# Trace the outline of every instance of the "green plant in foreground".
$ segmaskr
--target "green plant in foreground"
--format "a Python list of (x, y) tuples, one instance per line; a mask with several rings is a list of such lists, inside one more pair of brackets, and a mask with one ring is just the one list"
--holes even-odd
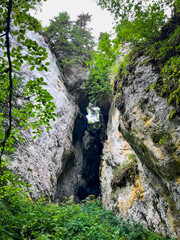
[[(55, 107), (52, 96), (44, 89), (44, 85), (47, 85), (42, 77), (35, 79), (28, 79), (26, 83), (23, 87), (20, 85), (22, 76), (21, 74), (23, 63), (28, 63), (30, 70), (47, 71), (47, 67), (50, 63), (45, 61), (48, 55), (45, 48), (39, 46), (37, 42), (28, 38), (26, 34), (27, 30), (37, 32), (41, 27), (39, 22), (29, 14), (29, 9), (35, 9), (38, 3), (39, 5), (44, 0), (18, 0), (20, 1), (12, 0), (5, 1), (0, 0), (0, 11), (1, 15), (0, 34), (0, 49), (1, 53), (0, 60), (0, 106), (3, 110), (0, 114), (0, 169), (4, 153), (7, 154), (14, 150), (13, 146), (17, 138), (22, 141), (24, 141), (20, 134), (20, 128), (24, 128), (26, 131), (29, 126), (33, 129), (34, 138), (41, 135), (41, 127), (45, 126), (48, 131), (51, 128), (50, 123), (51, 120), (55, 120), (56, 114), (54, 113)], [(18, 102), (22, 103), (21, 107), (18, 106)]]
[(62, 203), (59, 206), (55, 204), (46, 204), (42, 200), (34, 202), (26, 197), (20, 197), (20, 188), (19, 191), (19, 198), (12, 203), (4, 199), (0, 199), (0, 224), (1, 240), (17, 240), (32, 239), (41, 240), (46, 239), (67, 240), (71, 239), (78, 240), (76, 239), (93, 240), (110, 240), (115, 239), (120, 240), (124, 239), (129, 240), (165, 240), (166, 238), (146, 230), (144, 227), (132, 221), (128, 222), (118, 219), (113, 212), (104, 209), (99, 201), (92, 198), (91, 197), (80, 204), (76, 204), (70, 200)]

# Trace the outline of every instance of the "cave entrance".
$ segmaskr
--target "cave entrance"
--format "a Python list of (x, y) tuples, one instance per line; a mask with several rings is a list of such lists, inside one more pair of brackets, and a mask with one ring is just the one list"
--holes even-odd
[(99, 171), (104, 140), (106, 139), (106, 130), (107, 124), (108, 114), (104, 114), (101, 109), (90, 106), (87, 110), (89, 111), (88, 116), (80, 112), (77, 116), (74, 125), (72, 136), (72, 143), (71, 154), (68, 156), (65, 155), (64, 163), (65, 162), (64, 170), (58, 178), (57, 185), (56, 194), (55, 199), (61, 202), (65, 198), (69, 198), (70, 196), (74, 196), (74, 201), (79, 202), (83, 200), (90, 195), (99, 196), (101, 192), (100, 187), (100, 180)]
[[(102, 127), (100, 121), (96, 121), (94, 122), (90, 122), (87, 124), (87, 128), (82, 139), (83, 145), (83, 160), (82, 177), (84, 184), (78, 187), (77, 193), (77, 197), (78, 197), (80, 201), (84, 199), (90, 195), (95, 195), (93, 196), (98, 197), (100, 194), (100, 181), (99, 170), (102, 152), (103, 146), (101, 139)], [(96, 109), (96, 114), (97, 115), (93, 114), (93, 120), (97, 120), (97, 116), (99, 119), (99, 111), (100, 110)]]

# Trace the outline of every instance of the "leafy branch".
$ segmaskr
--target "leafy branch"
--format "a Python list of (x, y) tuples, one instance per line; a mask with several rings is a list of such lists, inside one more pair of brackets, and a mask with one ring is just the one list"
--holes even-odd
[[(0, 50), (0, 74), (1, 78), (0, 83), (0, 106), (2, 107), (2, 111), (0, 114), (0, 170), (2, 167), (2, 158), (4, 154), (14, 150), (13, 145), (17, 138), (23, 141), (20, 132), (21, 128), (27, 129), (30, 126), (33, 130), (34, 138), (41, 135), (41, 127), (44, 125), (48, 131), (51, 128), (50, 123), (51, 120), (55, 120), (56, 115), (54, 111), (55, 107), (52, 97), (43, 86), (47, 85), (42, 77), (33, 80), (29, 80), (21, 86), (20, 85), (22, 81), (21, 74), (21, 70), (24, 62), (28, 62), (32, 72), (35, 68), (39, 71), (47, 71), (49, 63), (45, 61), (48, 55), (45, 48), (39, 46), (37, 42), (26, 37), (27, 30), (37, 32), (41, 26), (37, 20), (29, 15), (28, 11), (37, 4), (41, 3), (41, 0), (27, 0), (29, 1), (21, 0), (20, 1), (14, 0), (10, 0), (6, 3), (0, 0), (0, 11), (1, 15), (0, 24), (0, 43), (1, 41)], [(18, 99), (21, 100), (21, 106), (17, 105)]]
[(7, 21), (6, 33), (4, 34), (6, 37), (6, 44), (7, 54), (8, 62), (9, 82), (9, 116), (8, 121), (9, 119), (9, 125), (7, 130), (6, 131), (4, 140), (2, 144), (2, 147), (0, 155), (0, 168), (1, 170), (2, 156), (4, 152), (6, 142), (9, 137), (11, 132), (12, 122), (12, 96), (13, 90), (12, 73), (12, 65), (10, 51), (10, 41), (9, 36), (10, 30), (11, 16), (12, 4), (12, 0), (9, 0), (8, 8)]

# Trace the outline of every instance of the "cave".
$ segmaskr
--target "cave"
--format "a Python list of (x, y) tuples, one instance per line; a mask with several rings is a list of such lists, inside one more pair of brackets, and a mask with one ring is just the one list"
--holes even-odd
[(100, 194), (100, 188), (99, 169), (103, 146), (101, 139), (101, 137), (102, 129), (101, 124), (96, 123), (88, 125), (83, 138), (83, 160), (82, 177), (84, 184), (78, 187), (77, 193), (77, 197), (78, 197), (80, 201), (84, 199), (88, 196), (91, 195), (95, 195), (93, 196), (98, 197)]
[(100, 186), (100, 182), (99, 169), (100, 165), (104, 139), (106, 139), (106, 124), (104, 124), (103, 115), (101, 114), (100, 120), (93, 122), (89, 122), (86, 116), (82, 112), (77, 115), (75, 122), (74, 127), (72, 134), (73, 144), (71, 154), (65, 157), (64, 162), (66, 163), (63, 172), (58, 176), (56, 193), (55, 196), (55, 201), (62, 202), (66, 198), (73, 196), (75, 203), (82, 201), (90, 195), (93, 195), (97, 198), (101, 193)]

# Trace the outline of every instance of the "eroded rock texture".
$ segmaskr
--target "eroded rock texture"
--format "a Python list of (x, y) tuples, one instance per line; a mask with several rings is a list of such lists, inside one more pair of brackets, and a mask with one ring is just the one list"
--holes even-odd
[[(32, 193), (32, 197), (37, 198), (45, 197), (51, 200), (61, 201), (66, 197), (73, 196), (75, 201), (81, 200), (90, 194), (99, 195), (99, 171), (100, 157), (102, 150), (102, 145), (99, 138), (100, 133), (98, 129), (93, 131), (88, 125), (86, 115), (87, 113), (86, 108), (88, 104), (88, 100), (82, 83), (87, 79), (88, 72), (80, 68), (76, 68), (72, 67), (68, 72), (61, 74), (56, 64), (56, 59), (45, 42), (41, 35), (27, 31), (26, 37), (36, 41), (41, 46), (47, 49), (48, 55), (47, 62), (50, 62), (47, 72), (40, 72), (36, 70), (30, 72), (30, 67), (26, 62), (21, 69), (25, 82), (30, 79), (35, 79), (42, 76), (47, 84), (45, 87), (53, 97), (56, 105), (56, 112), (58, 116), (54, 122), (52, 121), (50, 132), (43, 131), (41, 138), (33, 140), (32, 130), (22, 131), (23, 136), (26, 139), (24, 143), (18, 142), (18, 146), (13, 158), (11, 169), (16, 173), (20, 175), (22, 179), (31, 184)], [(14, 46), (17, 43), (12, 40)]]
[(43, 77), (47, 84), (46, 88), (53, 97), (56, 105), (56, 112), (58, 116), (54, 122), (52, 120), (52, 129), (48, 132), (44, 131), (41, 138), (33, 140), (31, 130), (22, 132), (26, 140), (24, 143), (18, 143), (18, 147), (13, 157), (12, 166), (13, 171), (22, 176), (24, 180), (31, 184), (31, 188), (33, 189), (33, 197), (40, 197), (44, 196), (53, 199), (55, 194), (58, 176), (62, 173), (72, 151), (72, 134), (74, 127), (74, 123), (79, 110), (78, 106), (74, 102), (71, 96), (67, 91), (62, 81), (61, 73), (59, 71), (56, 64), (56, 60), (50, 51), (42, 36), (28, 31), (26, 36), (29, 38), (36, 41), (40, 46), (45, 47), (48, 53), (48, 58), (47, 60), (50, 64), (48, 72), (39, 72), (36, 70), (30, 72), (28, 63), (23, 64), (22, 73), (25, 79), (34, 79), (38, 77)]
[[(173, 119), (169, 120), (170, 113), (173, 108), (167, 104), (167, 100), (158, 96), (154, 89), (148, 90), (152, 83), (155, 83), (159, 76), (153, 70), (153, 64), (143, 64), (148, 58), (143, 56), (138, 59), (134, 73), (135, 74), (129, 75), (126, 83), (116, 99), (116, 109), (112, 106), (109, 118), (108, 129), (108, 139), (104, 146), (103, 155), (101, 179), (102, 197), (103, 203), (109, 208), (113, 209), (121, 216), (129, 217), (148, 226), (149, 229), (167, 235), (177, 235), (180, 239), (180, 119), (178, 115)], [(137, 155), (137, 160), (138, 169), (134, 174), (136, 179), (132, 181), (131, 174), (125, 166), (129, 159), (133, 151)], [(117, 167), (124, 169), (124, 172), (119, 170), (119, 175), (126, 174), (124, 178), (116, 177)], [(125, 182), (121, 183), (122, 179)]]

